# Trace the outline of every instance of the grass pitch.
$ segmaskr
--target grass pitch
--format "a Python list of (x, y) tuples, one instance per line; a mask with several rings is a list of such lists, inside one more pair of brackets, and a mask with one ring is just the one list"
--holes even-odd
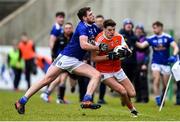
[(23, 92), (1, 91), (0, 92), (0, 121), (13, 121), (11, 120), (19, 121), (29, 121), (27, 120), (36, 121), (67, 121), (65, 120), (72, 121), (123, 121), (127, 120), (134, 121), (155, 121), (153, 120), (160, 121), (158, 120), (165, 121), (172, 121), (176, 120), (176, 121), (180, 120), (180, 106), (176, 106), (171, 102), (166, 102), (165, 106), (160, 113), (158, 110), (160, 109), (154, 104), (154, 101), (151, 101), (147, 104), (138, 104), (136, 103), (135, 105), (139, 112), (139, 116), (137, 118), (133, 118), (127, 108), (128, 107), (121, 107), (120, 102), (119, 98), (113, 97), (106, 95), (106, 99), (108, 103), (107, 105), (103, 105), (101, 109), (97, 110), (82, 110), (79, 105), (78, 98), (77, 94), (71, 94), (66, 96), (68, 96), (68, 100), (72, 101), (72, 103), (67, 105), (57, 104), (55, 102), (55, 95), (51, 96), (54, 98), (50, 104), (46, 103), (41, 100), (39, 96), (40, 96), (39, 93), (32, 97), (29, 101), (26, 106), (26, 111), (25, 115), (19, 115), (16, 111), (14, 107), (14, 102), (25, 93)]

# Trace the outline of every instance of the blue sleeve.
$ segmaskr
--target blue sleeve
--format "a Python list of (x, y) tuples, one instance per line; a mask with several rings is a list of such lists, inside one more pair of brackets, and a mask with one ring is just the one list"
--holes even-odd
[(61, 29), (63, 28), (58, 29), (54, 26), (52, 29), (50, 34), (56, 36), (54, 37), (58, 37), (61, 33)]
[(79, 36), (83, 35), (88, 36), (88, 33), (86, 27), (80, 26), (78, 28)]
[(169, 42), (170, 43), (174, 41), (174, 38), (172, 37), (170, 37), (168, 38)]

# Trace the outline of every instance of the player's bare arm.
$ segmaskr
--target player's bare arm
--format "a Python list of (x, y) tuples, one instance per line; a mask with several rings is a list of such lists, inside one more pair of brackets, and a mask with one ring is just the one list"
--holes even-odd
[(142, 42), (144, 43), (136, 42), (136, 45), (137, 47), (142, 49), (148, 47), (149, 45), (150, 44), (146, 41)]
[(92, 50), (98, 51), (99, 49), (100, 48), (96, 46), (89, 43), (88, 42), (88, 36), (83, 35), (79, 37), (80, 41), (80, 45), (83, 50), (91, 51)]
[(99, 51), (92, 51), (91, 53), (91, 57), (92, 61), (97, 62), (99, 62), (109, 60), (108, 55), (98, 56)]
[(52, 49), (57, 38), (55, 37), (57, 36), (51, 35), (49, 41), (49, 45), (50, 49)]
[(177, 43), (173, 41), (171, 44), (170, 44), (173, 49), (173, 55), (177, 55), (179, 51), (179, 49)]
[(96, 51), (107, 51), (108, 49), (108, 45), (107, 45), (103, 43), (102, 43), (98, 46), (96, 46), (92, 44), (88, 43), (88, 36), (83, 35), (79, 37), (80, 43), (81, 48), (84, 50), (91, 51), (95, 50)]

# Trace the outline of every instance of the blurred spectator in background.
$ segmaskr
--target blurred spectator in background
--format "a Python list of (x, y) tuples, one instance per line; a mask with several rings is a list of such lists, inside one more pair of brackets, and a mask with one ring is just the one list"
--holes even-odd
[(104, 16), (102, 15), (97, 15), (95, 19), (95, 22), (98, 28), (102, 31), (103, 31), (103, 30)]
[[(124, 37), (125, 41), (129, 48), (130, 50), (131, 48), (132, 54), (132, 55), (124, 60), (123, 59), (121, 63), (122, 68), (127, 76), (134, 85), (135, 87), (136, 92), (137, 92), (138, 89), (136, 87), (137, 86), (139, 85), (137, 81), (135, 81), (137, 76), (137, 68), (136, 51), (137, 49), (135, 43), (136, 45), (136, 41), (138, 41), (138, 39), (135, 35), (133, 29), (134, 25), (132, 20), (129, 18), (127, 18), (123, 20), (123, 27), (124, 28), (120, 29), (119, 33)], [(123, 106), (123, 103), (122, 104)]]
[[(104, 99), (104, 98), (106, 91), (106, 85), (102, 82), (100, 83), (99, 92), (99, 98), (98, 103), (101, 104), (106, 104), (107, 103)], [(96, 25), (100, 28), (101, 31), (103, 31), (103, 27), (104, 19), (103, 15), (97, 15), (95, 21)]]
[(8, 67), (12, 68), (12, 69), (14, 73), (14, 80), (13, 82), (14, 86), (14, 90), (17, 91), (18, 91), (18, 88), (21, 77), (22, 72), (24, 69), (24, 61), (22, 57), (21, 52), (18, 48), (18, 45), (16, 44), (14, 44), (13, 49), (12, 48), (8, 54), (7, 63), (8, 61)]
[[(147, 79), (148, 74), (148, 70), (149, 54), (149, 47), (148, 47), (144, 49), (140, 49), (136, 51), (137, 67), (137, 75), (136, 77), (137, 79), (135, 84), (137, 89), (136, 92), (136, 102), (138, 102), (147, 103), (149, 100), (148, 83), (148, 77)], [(143, 42), (145, 41), (146, 35), (144, 28), (145, 27), (141, 24), (137, 24), (139, 25), (136, 25), (135, 30), (135, 34), (138, 38), (138, 42), (142, 43)]]
[(29, 39), (27, 35), (28, 34), (24, 32), (21, 37), (19, 44), (18, 43), (18, 48), (20, 49), (22, 56), (23, 60), (24, 58), (25, 64), (25, 74), (26, 80), (28, 84), (28, 88), (30, 88), (31, 82), (31, 73), (36, 74), (37, 72), (37, 70), (35, 62), (35, 45), (33, 41), (34, 40)]

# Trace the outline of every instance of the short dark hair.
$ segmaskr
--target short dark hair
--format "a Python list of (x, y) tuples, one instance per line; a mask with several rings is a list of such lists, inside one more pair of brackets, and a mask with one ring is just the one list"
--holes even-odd
[(106, 27), (109, 26), (115, 27), (116, 25), (115, 21), (111, 19), (106, 19), (108, 20), (105, 20), (103, 24), (104, 28), (108, 28)]
[(74, 25), (70, 22), (66, 22), (65, 25), (69, 25), (73, 26)]
[(92, 9), (89, 7), (83, 7), (85, 8), (82, 8), (78, 11), (77, 15), (80, 20), (83, 20), (83, 17), (86, 16), (87, 16), (87, 11), (90, 11)]
[(28, 35), (27, 32), (22, 32), (22, 36), (27, 36)]
[(159, 27), (163, 27), (163, 23), (159, 21), (155, 21), (152, 25), (152, 26), (156, 26), (155, 25)]
[(55, 16), (57, 17), (60, 16), (64, 18), (65, 18), (65, 14), (62, 10), (61, 12), (57, 12)]
[(104, 19), (104, 16), (102, 15), (97, 15), (96, 18), (100, 18)]

